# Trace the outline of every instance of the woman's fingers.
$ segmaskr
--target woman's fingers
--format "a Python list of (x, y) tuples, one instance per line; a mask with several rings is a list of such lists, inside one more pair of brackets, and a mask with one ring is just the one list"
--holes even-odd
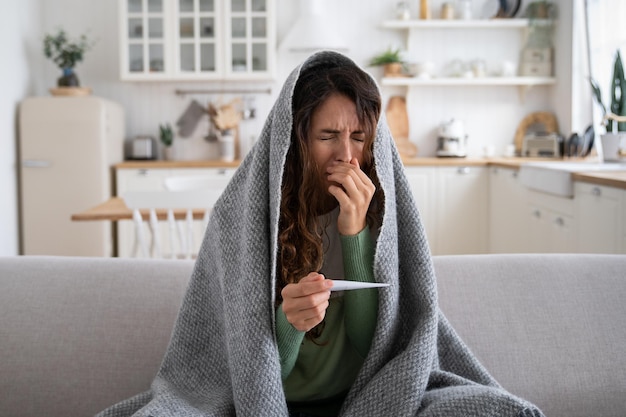
[(328, 168), (329, 180), (341, 186), (331, 185), (328, 192), (335, 197), (340, 205), (340, 212), (338, 222), (338, 228), (340, 233), (344, 235), (353, 235), (359, 233), (365, 226), (367, 212), (376, 189), (372, 181), (364, 172), (360, 170), (358, 162), (355, 157), (350, 164), (344, 163), (340, 163)]
[(282, 308), (288, 321), (299, 331), (309, 331), (320, 323), (324, 319), (330, 295), (329, 287), (332, 287), (332, 281), (324, 279), (323, 275), (316, 273), (311, 273), (295, 284), (289, 284), (283, 288), (281, 294), (283, 298)]

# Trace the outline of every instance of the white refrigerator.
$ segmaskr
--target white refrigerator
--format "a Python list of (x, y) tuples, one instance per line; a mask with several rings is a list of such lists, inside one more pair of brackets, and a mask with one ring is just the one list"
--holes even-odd
[(112, 256), (114, 249), (113, 228), (110, 221), (71, 221), (71, 215), (102, 203), (113, 195), (113, 165), (122, 161), (125, 125), (123, 108), (118, 103), (92, 96), (79, 97), (33, 97), (20, 102), (19, 115), (20, 201), (21, 239), (21, 253), (26, 255)]

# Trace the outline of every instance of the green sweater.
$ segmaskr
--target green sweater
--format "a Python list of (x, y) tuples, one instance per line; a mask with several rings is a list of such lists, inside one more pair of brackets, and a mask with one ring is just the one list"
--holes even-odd
[[(301, 411), (322, 416), (337, 415), (344, 398), (357, 375), (368, 352), (375, 329), (378, 305), (377, 289), (367, 289), (332, 293), (325, 319), (325, 325), (322, 335), (314, 341), (305, 338), (305, 332), (297, 331), (287, 320), (281, 306), (277, 309), (276, 322), (277, 339), (281, 362), (284, 389), (291, 411)], [(344, 279), (356, 281), (373, 282), (373, 266), (374, 244), (368, 227), (355, 236), (341, 236), (334, 240), (332, 236), (340, 236), (336, 232), (336, 222), (332, 220), (327, 230), (328, 240), (325, 244), (326, 254), (321, 272), (328, 278)]]

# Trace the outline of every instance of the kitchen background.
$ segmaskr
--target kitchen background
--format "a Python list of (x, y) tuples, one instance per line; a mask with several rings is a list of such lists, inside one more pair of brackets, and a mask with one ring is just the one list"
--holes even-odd
[[(271, 93), (252, 94), (248, 98), (256, 110), (255, 117), (242, 122), (240, 135), (244, 144), (253, 142), (286, 76), (307, 54), (290, 51), (284, 42), (301, 13), (301, 3), (293, 0), (276, 0), (277, 49), (276, 78), (271, 82), (242, 83), (213, 81), (181, 82), (132, 82), (120, 80), (120, 17), (117, 0), (24, 0), (20, 2), (3, 2), (0, 6), (0, 31), (3, 61), (0, 105), (0, 255), (15, 255), (19, 250), (17, 167), (17, 106), (25, 97), (47, 95), (60, 75), (57, 67), (42, 55), (43, 36), (61, 27), (74, 36), (85, 33), (98, 41), (76, 68), (82, 86), (90, 87), (95, 95), (120, 103), (125, 110), (127, 139), (141, 134), (158, 136), (158, 125), (170, 122), (173, 126), (192, 100), (205, 104), (219, 100), (228, 101), (234, 97), (226, 94), (177, 95), (175, 90), (205, 88), (218, 89), (241, 88), (270, 89)], [(469, 137), (468, 152), (470, 156), (481, 156), (485, 146), (492, 146), (496, 155), (502, 155), (506, 146), (512, 143), (516, 127), (524, 116), (535, 111), (550, 111), (557, 116), (561, 132), (566, 136), (575, 131), (580, 131), (591, 122), (592, 104), (587, 82), (586, 51), (579, 37), (584, 35), (582, 0), (557, 0), (558, 16), (554, 39), (554, 74), (557, 80), (553, 85), (532, 87), (523, 93), (516, 86), (498, 86), (428, 87), (413, 89), (407, 94), (407, 87), (383, 86), (384, 106), (391, 95), (406, 95), (410, 120), (410, 138), (418, 147), (420, 156), (435, 156), (436, 132), (440, 123), (453, 117), (463, 120)], [(382, 28), (382, 22), (395, 18), (397, 0), (320, 0), (324, 24), (318, 31), (332, 34), (349, 48), (347, 54), (364, 67), (375, 56), (389, 47), (407, 48), (407, 31)], [(519, 31), (495, 30), (467, 32), (455, 37), (441, 30), (425, 31), (413, 56), (404, 56), (410, 62), (432, 61), (439, 71), (454, 58), (466, 61), (484, 58), (488, 71), (496, 71), (506, 60), (517, 64), (524, 40)], [(214, 156), (204, 140), (208, 123), (199, 125), (190, 139), (175, 139), (180, 159), (202, 159)], [(473, 0), (473, 14), (480, 17), (489, 1)], [(437, 16), (444, 1), (429, 0), (433, 16)], [(413, 18), (418, 14), (419, 0), (408, 1)], [(381, 67), (367, 67), (379, 80), (382, 75)], [(520, 15), (528, 4), (527, 0), (522, 2)], [(410, 38), (409, 42), (415, 45), (418, 40)]]

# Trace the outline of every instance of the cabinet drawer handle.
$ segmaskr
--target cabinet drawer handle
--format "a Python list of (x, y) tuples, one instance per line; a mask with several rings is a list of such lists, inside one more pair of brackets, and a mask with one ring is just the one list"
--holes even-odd
[(512, 177), (515, 178), (517, 178), (519, 174), (519, 172), (517, 171), (513, 171), (512, 173)]
[(564, 226), (565, 222), (563, 218), (561, 217), (557, 217), (555, 220), (555, 224), (558, 226)]
[(602, 194), (602, 192), (600, 188), (598, 187), (593, 187), (592, 190), (592, 195), (597, 196), (601, 196)]
[(23, 160), (22, 163), (22, 167), (27, 168), (48, 168), (52, 166), (52, 162), (47, 160)]
[(218, 171), (218, 175), (226, 175), (227, 172), (226, 169), (222, 168), (221, 167)]
[(470, 168), (468, 167), (460, 167), (457, 169), (457, 173), (461, 175), (466, 175), (470, 173)]
[(534, 210), (533, 212), (533, 216), (537, 218), (541, 218), (541, 211), (539, 210)]
[(148, 174), (148, 170), (144, 168), (142, 168), (138, 170), (138, 175), (141, 176), (146, 176)]

